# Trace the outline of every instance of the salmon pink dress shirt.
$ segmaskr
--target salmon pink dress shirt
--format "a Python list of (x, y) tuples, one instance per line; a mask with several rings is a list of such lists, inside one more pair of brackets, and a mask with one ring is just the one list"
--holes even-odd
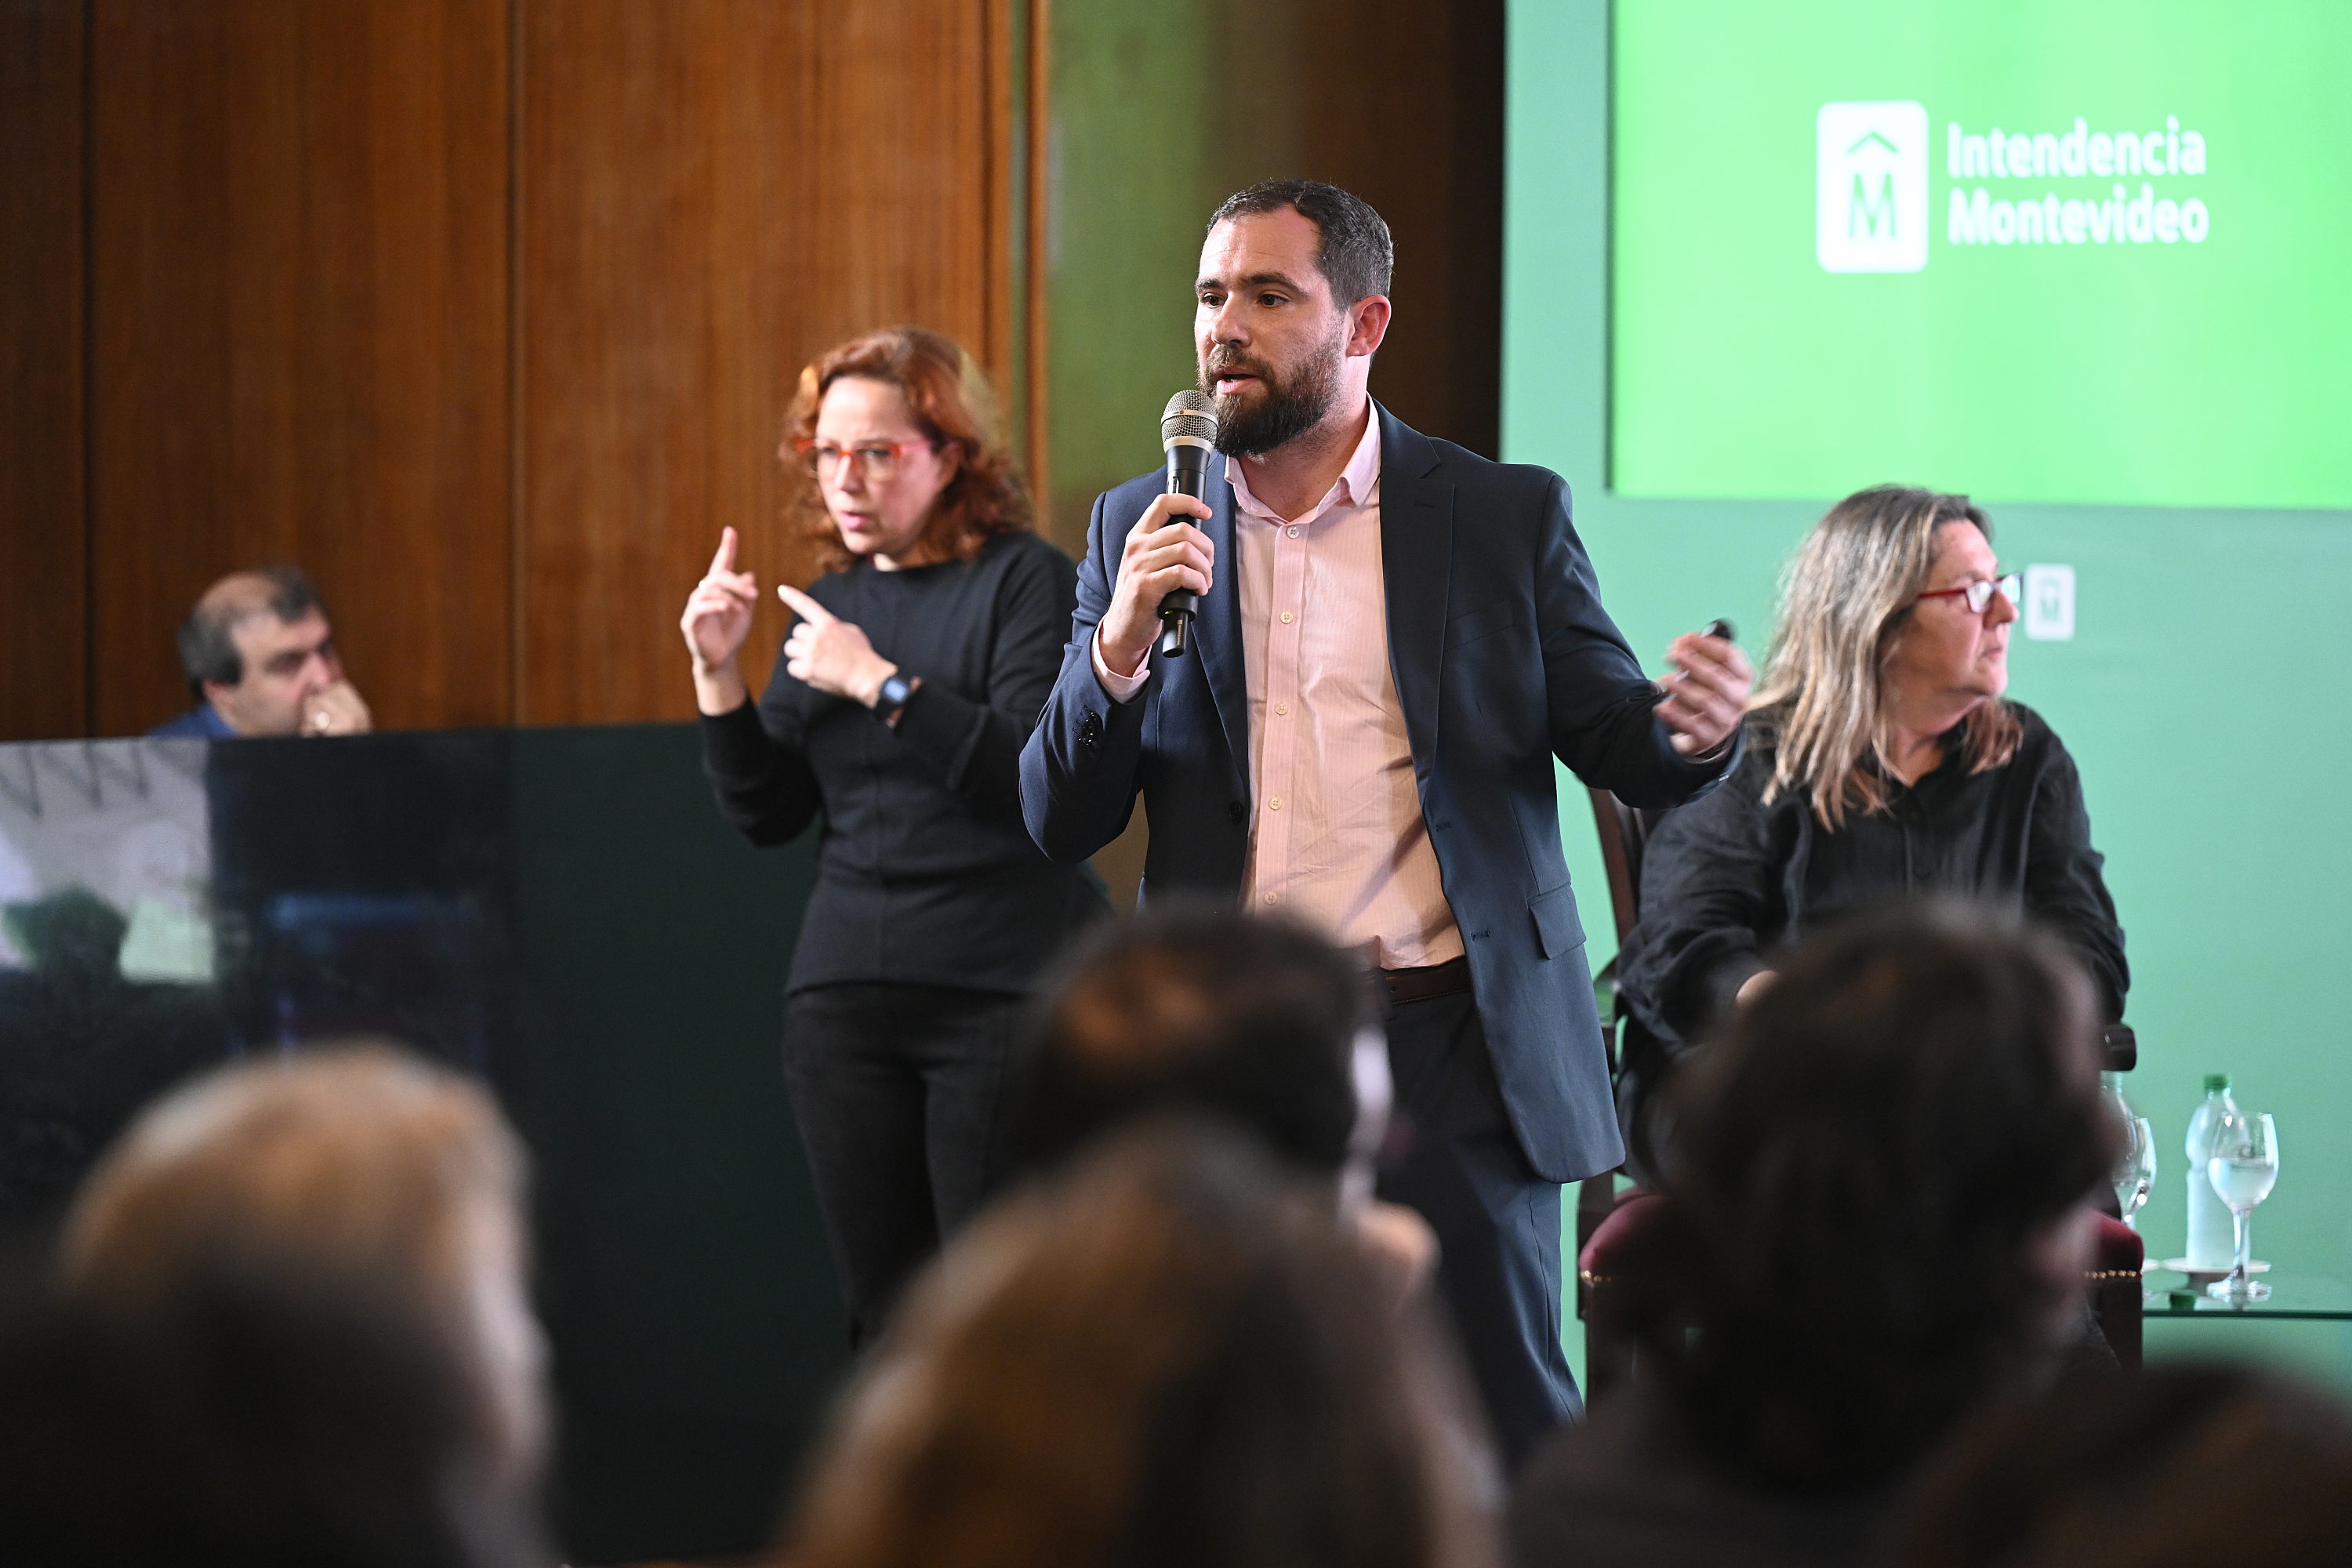
[[(1301, 919), (1350, 947), (1368, 947), (1381, 968), (1411, 968), (1445, 963), (1465, 953), (1421, 809), (1407, 731), (1390, 666), (1381, 532), (1379, 426), (1368, 406), (1365, 430), (1338, 480), (1304, 517), (1283, 519), (1252, 494), (1242, 462), (1228, 457), (1224, 474), (1234, 491), (1234, 560), (1246, 671), (1253, 821), (1244, 886), (1251, 908)], [(1150, 679), (1150, 665), (1124, 677), (1108, 668), (1097, 646), (1092, 661), (1097, 678), (1114, 700), (1131, 700)]]

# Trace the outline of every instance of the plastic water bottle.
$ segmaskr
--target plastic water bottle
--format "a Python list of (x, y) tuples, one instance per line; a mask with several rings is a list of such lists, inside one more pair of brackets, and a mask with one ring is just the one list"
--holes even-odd
[(2124, 1091), (2121, 1073), (2104, 1070), (2100, 1075), (2102, 1098), (2107, 1102), (2110, 1111), (2127, 1125), (2137, 1113)]
[(2193, 1269), (2226, 1270), (2234, 1264), (2234, 1232), (2231, 1212), (2212, 1188), (2208, 1173), (2206, 1141), (2218, 1116), (2237, 1110), (2227, 1074), (2211, 1074), (2205, 1079), (2205, 1096), (2189, 1120), (2184, 1148), (2188, 1162), (2188, 1204), (2187, 1259)]

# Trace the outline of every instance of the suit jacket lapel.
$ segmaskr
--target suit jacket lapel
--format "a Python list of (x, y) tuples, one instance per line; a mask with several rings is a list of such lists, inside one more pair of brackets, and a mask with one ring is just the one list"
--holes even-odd
[(1214, 465), (1208, 487), (1213, 516), (1201, 525), (1212, 543), (1214, 565), (1212, 588), (1199, 607), (1192, 635), (1192, 653), (1199, 658), (1229, 750), (1240, 797), (1247, 804), (1249, 780), (1246, 677), (1238, 596), (1238, 564), (1234, 552), (1234, 497), (1221, 465)]
[(1381, 425), (1381, 533), (1391, 667), (1419, 771), (1425, 773), (1435, 757), (1440, 709), (1441, 659), (1448, 599), (1454, 523), (1454, 487), (1435, 475), (1440, 457), (1433, 444), (1375, 404)]

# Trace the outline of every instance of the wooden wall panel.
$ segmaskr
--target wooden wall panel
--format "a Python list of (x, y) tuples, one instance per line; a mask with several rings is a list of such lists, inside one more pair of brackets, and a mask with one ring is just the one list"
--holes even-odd
[[(780, 517), (786, 496), (775, 445), (798, 367), (833, 342), (877, 325), (912, 321), (962, 340), (1003, 387), (1012, 359), (1007, 183), (999, 176), (1012, 100), (1003, 89), (1010, 10), (1002, 0), (880, 0), (840, 8), (745, 0), (518, 0), (521, 132), (517, 268), (519, 299), (520, 718), (532, 722), (642, 720), (692, 712), (677, 616), (725, 524), (738, 527), (763, 584), (809, 574), (806, 556)], [(771, 599), (746, 653), (747, 674), (761, 681), (786, 619)]]
[(85, 39), (83, 0), (19, 0), (0, 9), (0, 741), (82, 734), (89, 718), (83, 363)]
[(195, 595), (217, 574), (266, 560), (293, 560), (312, 573), (328, 598), (349, 668), (386, 726), (499, 722), (510, 714), (507, 262), (508, 14), (503, 0), (230, 0), (158, 5), (147, 0), (96, 0), (93, 47), (94, 552), (100, 733), (136, 731), (185, 705), (170, 636)]

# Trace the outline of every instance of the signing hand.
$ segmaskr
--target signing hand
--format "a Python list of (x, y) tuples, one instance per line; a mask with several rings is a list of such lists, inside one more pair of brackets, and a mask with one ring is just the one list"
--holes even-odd
[(1213, 546), (1206, 535), (1184, 518), (1208, 519), (1212, 509), (1202, 500), (1172, 493), (1159, 497), (1126, 537), (1111, 605), (1097, 628), (1098, 647), (1106, 668), (1123, 677), (1138, 672), (1160, 634), (1159, 607), (1167, 593), (1187, 587), (1205, 597), (1213, 584)]
[(1699, 634), (1683, 634), (1670, 645), (1667, 658), (1677, 668), (1664, 685), (1667, 695), (1655, 710), (1669, 731), (1674, 750), (1686, 757), (1712, 752), (1726, 742), (1738, 728), (1753, 680), (1753, 669), (1745, 655), (1728, 639)]
[(793, 627), (782, 650), (788, 673), (821, 692), (874, 707), (882, 684), (898, 667), (876, 653), (861, 627), (838, 618), (805, 593), (780, 584), (777, 595), (801, 618)]
[(299, 714), (300, 733), (313, 737), (367, 733), (373, 729), (371, 710), (349, 679), (339, 679), (305, 699)]
[(738, 655), (748, 636), (758, 595), (754, 574), (734, 570), (739, 539), (733, 527), (727, 527), (707, 573), (690, 595), (680, 625), (692, 658), (699, 710), (715, 716), (730, 712), (747, 700), (748, 691), (738, 666)]

